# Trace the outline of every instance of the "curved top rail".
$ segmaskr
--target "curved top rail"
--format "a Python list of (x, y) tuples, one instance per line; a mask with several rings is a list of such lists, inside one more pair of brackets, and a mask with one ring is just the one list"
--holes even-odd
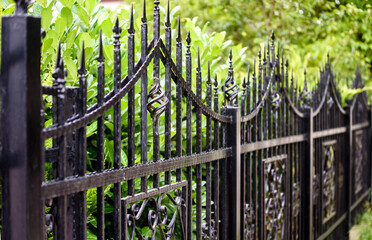
[[(114, 96), (114, 90), (112, 90), (106, 94), (104, 98), (104, 102), (106, 102), (111, 98)], [(147, 48), (147, 55), (154, 47), (154, 39), (152, 39), (148, 45)], [(87, 109), (87, 113), (89, 113), (97, 109), (98, 108), (98, 104), (96, 103)], [(135, 65), (135, 71), (137, 71), (140, 69), (141, 65), (142, 59), (139, 59)], [(66, 123), (67, 122), (70, 122), (79, 119), (79, 117), (77, 114), (67, 119)], [(121, 80), (120, 86), (124, 88), (125, 84), (128, 80), (128, 75)]]
[[(174, 75), (175, 76), (171, 78), (177, 83), (175, 84), (180, 84), (183, 90), (186, 91), (193, 103), (198, 106), (205, 115), (208, 115), (216, 120), (217, 120), (224, 123), (230, 123), (231, 121), (231, 117), (225, 116), (222, 115), (215, 112), (207, 106), (196, 96), (192, 90), (187, 84), (182, 75), (177, 69), (177, 68), (174, 62), (166, 48), (162, 40), (160, 39), (159, 41), (160, 45), (160, 49), (163, 51), (165, 59), (169, 62)], [(164, 60), (163, 58), (162, 61)]]
[(367, 100), (368, 101), (363, 93), (364, 93), (366, 92), (363, 92), (359, 93), (355, 95), (354, 96), (350, 105), (351, 112), (353, 110), (357, 101), (358, 97), (361, 97), (362, 98), (362, 102), (367, 109), (369, 108), (368, 104)]
[(156, 51), (159, 49), (160, 41), (158, 41), (153, 48), (150, 53), (146, 58), (139, 69), (134, 75), (127, 83), (124, 87), (122, 87), (118, 93), (114, 95), (106, 102), (101, 106), (96, 108), (82, 117), (68, 122), (63, 125), (59, 126), (54, 125), (50, 127), (43, 129), (42, 136), (43, 134), (44, 139), (61, 136), (79, 128), (84, 127), (88, 123), (104, 115), (104, 113), (112, 107), (119, 101), (134, 87), (136, 83), (148, 66), (154, 57)]
[(289, 96), (289, 93), (288, 92), (284, 87), (283, 90), (285, 97), (289, 104), (289, 105), (293, 111), (297, 116), (301, 118), (305, 118), (307, 115), (299, 110), (292, 101)]
[(272, 68), (272, 71), (270, 79), (263, 97), (262, 99), (255, 109), (249, 114), (241, 117), (241, 122), (245, 122), (249, 121), (255, 117), (259, 112), (260, 110), (264, 105), (272, 84), (272, 80), (273, 78), (276, 65), (276, 62), (274, 62), (274, 64)]
[(330, 78), (330, 76), (328, 75), (325, 87), (323, 94), (323, 96), (318, 107), (313, 111), (313, 115), (314, 117), (319, 114), (319, 113), (323, 106), (325, 102), (327, 94), (326, 94), (328, 90)]
[(330, 83), (332, 88), (332, 93), (334, 97), (334, 99), (336, 103), (336, 105), (341, 113), (344, 115), (348, 114), (347, 113), (346, 110), (343, 109), (336, 94), (336, 87), (334, 83), (335, 82), (330, 79)]

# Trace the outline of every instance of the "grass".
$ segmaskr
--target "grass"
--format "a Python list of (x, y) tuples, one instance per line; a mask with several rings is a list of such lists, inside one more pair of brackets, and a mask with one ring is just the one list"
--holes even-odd
[(358, 225), (353, 226), (353, 227), (350, 231), (350, 240), (372, 240), (372, 210), (371, 205), (368, 201), (366, 204), (366, 210), (363, 214)]

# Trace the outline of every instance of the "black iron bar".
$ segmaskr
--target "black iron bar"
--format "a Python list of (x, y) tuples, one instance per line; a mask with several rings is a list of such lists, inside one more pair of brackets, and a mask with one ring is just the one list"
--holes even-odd
[[(116, 18), (116, 22), (113, 28), (114, 36), (114, 93), (117, 94), (120, 88), (121, 74), (121, 63), (120, 40), (121, 28), (119, 25), (119, 20), (120, 19)], [(121, 166), (121, 103), (119, 100), (114, 106), (114, 169), (119, 169)], [(113, 223), (114, 230), (114, 236), (115, 240), (120, 240), (121, 236), (121, 183), (114, 183), (114, 225)]]
[[(103, 53), (102, 32), (100, 29), (98, 55), (97, 59), (98, 63), (97, 86), (97, 102), (98, 106), (102, 105), (104, 101), (105, 89), (104, 91), (105, 85), (105, 59)], [(104, 171), (104, 159), (105, 155), (104, 148), (104, 118), (103, 116), (97, 119), (97, 173)], [(104, 187), (98, 187), (97, 190), (97, 239), (101, 240), (105, 239), (104, 226), (105, 219), (104, 218)]]

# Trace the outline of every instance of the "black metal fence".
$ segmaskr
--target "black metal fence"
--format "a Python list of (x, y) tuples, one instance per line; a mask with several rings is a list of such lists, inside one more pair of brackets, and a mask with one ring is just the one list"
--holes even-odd
[[(186, 38), (186, 77), (182, 75), (183, 60), (182, 41), (179, 23), (176, 41), (176, 63), (172, 58), (171, 32), (168, 7), (165, 28), (165, 42), (160, 37), (159, 1), (155, 1), (153, 39), (148, 42), (146, 9), (144, 5), (141, 29), (141, 59), (135, 60), (134, 44), (133, 9), (128, 31), (128, 76), (121, 78), (120, 27), (117, 19), (114, 29), (114, 89), (105, 95), (105, 68), (102, 41), (100, 37), (97, 61), (97, 102), (87, 109), (87, 82), (83, 47), (79, 72), (79, 87), (65, 87), (65, 70), (60, 47), (57, 54), (53, 86), (40, 86), (40, 19), (25, 15), (27, 1), (17, 1), (16, 16), (3, 17), (2, 26), (1, 124), (2, 232), (2, 239), (42, 239), (48, 236), (54, 239), (87, 239), (87, 190), (96, 189), (96, 234), (98, 239), (106, 239), (109, 232), (116, 239), (171, 239), (346, 239), (354, 217), (368, 197), (371, 189), (370, 110), (365, 92), (355, 95), (346, 108), (342, 108), (329, 60), (320, 73), (320, 81), (311, 93), (304, 82), (302, 92), (288, 73), (289, 65), (274, 42), (274, 34), (250, 69), (240, 88), (235, 80), (231, 52), (228, 76), (221, 87), (215, 76), (213, 80), (208, 67), (205, 99), (202, 98), (202, 82), (199, 52), (196, 79), (196, 93), (192, 90), (191, 41), (189, 34)], [(87, 173), (87, 126), (97, 120), (97, 130), (95, 142), (96, 160), (95, 171)], [(113, 168), (105, 169), (105, 121), (111, 121), (114, 134)], [(44, 128), (43, 94), (53, 96), (53, 126)], [(140, 80), (140, 96), (141, 129), (135, 129), (135, 87)], [(141, 147), (140, 162), (135, 163), (136, 134), (140, 135)], [(353, 88), (362, 87), (361, 76), (357, 70)], [(164, 127), (165, 146), (160, 146), (160, 126)], [(45, 166), (52, 166), (52, 180), (45, 177)], [(105, 186), (112, 185), (112, 199), (107, 199)], [(53, 138), (53, 147), (45, 149), (44, 141)], [(123, 165), (121, 153), (124, 149), (129, 161)], [(122, 101), (128, 103), (126, 114), (122, 115)], [(153, 76), (146, 74), (151, 62), (153, 66)], [(113, 206), (112, 214), (105, 214), (105, 208)], [(128, 121), (128, 128), (123, 130), (121, 121)], [(153, 142), (147, 140), (149, 131), (153, 132)], [(123, 134), (128, 135), (128, 141), (123, 143), (121, 139)], [(153, 151), (152, 159), (147, 159), (147, 151)], [(160, 66), (165, 67), (165, 75), (160, 74)], [(104, 114), (112, 110), (111, 119)], [(176, 114), (176, 120), (172, 122), (171, 114)], [(152, 122), (152, 129), (147, 128), (148, 121)], [(223, 106), (218, 105), (223, 94)], [(147, 119), (147, 112), (151, 113), (151, 119)]]

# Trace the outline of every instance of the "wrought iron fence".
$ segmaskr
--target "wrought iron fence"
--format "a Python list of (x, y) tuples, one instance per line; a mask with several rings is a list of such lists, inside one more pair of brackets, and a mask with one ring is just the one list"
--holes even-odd
[[(165, 24), (165, 41), (160, 38), (160, 24), (159, 1), (155, 1), (153, 39), (149, 42), (145, 4), (141, 27), (141, 57), (135, 61), (133, 7), (131, 12), (128, 33), (128, 75), (123, 78), (121, 74), (120, 29), (118, 18), (113, 28), (114, 62), (114, 89), (105, 95), (105, 61), (101, 36), (97, 59), (97, 102), (88, 108), (86, 70), (83, 44), (78, 72), (79, 87), (66, 87), (64, 61), (59, 47), (55, 66), (53, 86), (40, 86), (40, 19), (25, 15), (28, 1), (17, 1), (16, 16), (3, 17), (2, 30), (1, 125), (2, 228), (3, 239), (42, 239), (48, 236), (57, 239), (87, 239), (87, 190), (96, 189), (96, 234), (98, 239), (106, 239), (109, 232), (116, 239), (252, 239), (324, 239), (330, 236), (346, 239), (353, 218), (369, 195), (371, 187), (370, 122), (370, 110), (365, 92), (355, 95), (344, 110), (340, 103), (340, 97), (329, 60), (320, 72), (320, 80), (312, 93), (307, 87), (306, 73), (302, 91), (288, 72), (289, 65), (274, 42), (274, 34), (249, 70), (240, 88), (235, 79), (231, 51), (228, 75), (221, 88), (216, 76), (213, 80), (208, 66), (206, 89), (206, 99), (202, 99), (202, 81), (199, 51), (196, 75), (196, 91), (192, 90), (191, 39), (189, 33), (186, 38), (186, 77), (182, 75), (183, 60), (181, 28), (179, 20), (176, 41), (176, 62), (171, 58), (172, 38), (168, 6)], [(114, 134), (113, 167), (105, 170), (105, 113), (112, 110), (112, 130)], [(96, 164), (94, 172), (87, 172), (87, 126), (96, 120), (97, 127), (95, 138)], [(45, 128), (42, 95), (53, 96), (53, 125)], [(136, 134), (140, 134), (141, 146), (140, 162), (135, 162)], [(135, 129), (135, 106), (140, 108), (141, 129)], [(353, 88), (363, 87), (361, 76), (357, 70)], [(135, 104), (135, 89), (140, 80), (140, 104)], [(160, 125), (164, 126), (165, 146), (160, 146)], [(51, 179), (45, 178), (45, 166), (51, 166)], [(53, 138), (53, 147), (45, 149), (44, 141)], [(128, 105), (126, 114), (122, 116), (122, 100)], [(129, 161), (123, 165), (122, 149), (124, 149)], [(124, 131), (129, 140), (123, 144), (121, 140)], [(151, 62), (153, 66), (153, 76), (147, 74)], [(149, 142), (147, 138), (151, 129), (153, 133), (153, 141)], [(111, 214), (104, 213), (111, 203), (113, 207)], [(121, 121), (128, 121), (128, 128), (123, 130)], [(219, 106), (219, 96), (223, 94), (223, 107)], [(153, 151), (153, 158), (147, 159), (147, 151)], [(176, 115), (175, 123), (170, 120), (174, 110)], [(164, 78), (160, 73), (161, 64), (165, 69)], [(146, 128), (148, 121), (152, 121), (152, 129)], [(106, 199), (107, 190), (114, 196)], [(152, 118), (147, 120), (147, 111)], [(112, 190), (104, 188), (113, 185)]]

